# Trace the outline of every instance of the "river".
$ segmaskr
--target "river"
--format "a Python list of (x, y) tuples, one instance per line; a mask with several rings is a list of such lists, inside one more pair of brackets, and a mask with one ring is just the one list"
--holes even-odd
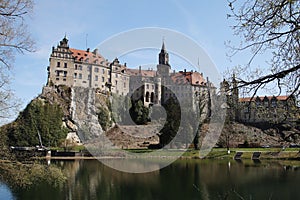
[(26, 189), (18, 189), (11, 190), (10, 187), (0, 182), (0, 199), (21, 199), (27, 200), (40, 199), (47, 200), (74, 199), (78, 200), (89, 199), (126, 199), (130, 200), (139, 199), (200, 199), (271, 199), (300, 199), (300, 191), (299, 187), (300, 179), (300, 169), (296, 165), (300, 166), (300, 161), (282, 163), (278, 161), (272, 161), (256, 163), (250, 160), (239, 162), (232, 160), (179, 160), (168, 166), (158, 171), (140, 174), (132, 174), (117, 171), (106, 166), (95, 160), (75, 160), (71, 161), (51, 161), (51, 165), (55, 165), (62, 169), (68, 177), (66, 182), (61, 186), (52, 186), (45, 184), (35, 185)]

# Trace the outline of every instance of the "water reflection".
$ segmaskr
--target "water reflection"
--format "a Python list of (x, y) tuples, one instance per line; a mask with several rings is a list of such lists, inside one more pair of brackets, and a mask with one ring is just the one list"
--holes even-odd
[(254, 163), (250, 160), (239, 163), (233, 160), (229, 161), (183, 160), (179, 160), (171, 165), (158, 171), (141, 174), (132, 174), (117, 171), (106, 166), (95, 160), (54, 161), (52, 160), (50, 165), (56, 165), (66, 173), (68, 180), (62, 188), (52, 187), (48, 185), (39, 184), (27, 190), (20, 190), (14, 195), (19, 199), (173, 199), (240, 199), (239, 195), (246, 199), (298, 199), (300, 196), (300, 192), (297, 184), (300, 180), (300, 171), (294, 167), (289, 170), (285, 170), (283, 165), (277, 162), (270, 162)]

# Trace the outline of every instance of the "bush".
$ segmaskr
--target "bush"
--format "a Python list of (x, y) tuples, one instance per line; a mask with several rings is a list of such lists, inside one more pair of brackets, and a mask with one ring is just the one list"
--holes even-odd
[(110, 127), (112, 123), (110, 119), (109, 109), (108, 111), (106, 108), (102, 107), (98, 107), (98, 111), (99, 110), (97, 114), (98, 116), (98, 120), (103, 130), (105, 131)]

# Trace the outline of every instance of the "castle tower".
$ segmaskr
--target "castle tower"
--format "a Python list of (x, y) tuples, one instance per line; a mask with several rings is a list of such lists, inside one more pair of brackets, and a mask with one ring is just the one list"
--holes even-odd
[(157, 66), (158, 74), (162, 76), (169, 76), (169, 75), (171, 68), (170, 64), (169, 63), (169, 56), (168, 52), (167, 52), (165, 47), (165, 43), (163, 42), (161, 50), (159, 54), (159, 64)]
[(159, 54), (159, 64), (165, 65), (169, 65), (169, 56), (166, 50), (165, 45), (163, 40), (162, 49), (161, 47), (161, 52)]
[(56, 48), (52, 46), (52, 52), (49, 59), (48, 76), (47, 86), (52, 84), (57, 85), (62, 85), (73, 86), (74, 84), (74, 58), (71, 51), (69, 47), (68, 40), (65, 36), (59, 43)]

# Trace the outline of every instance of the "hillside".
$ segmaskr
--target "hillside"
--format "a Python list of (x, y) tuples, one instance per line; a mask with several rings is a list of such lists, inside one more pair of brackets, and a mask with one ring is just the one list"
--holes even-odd
[[(80, 88), (71, 88), (64, 86), (43, 87), (43, 92), (36, 98), (31, 101), (14, 122), (1, 127), (1, 141), (0, 145), (3, 153), (8, 151), (7, 146), (33, 146), (40, 145), (38, 134), (40, 134), (43, 145), (51, 147), (58, 146), (64, 147), (87, 143), (105, 135), (111, 143), (120, 148), (147, 148), (148, 145), (159, 143), (158, 133), (161, 128), (151, 125), (141, 128), (135, 125), (120, 125), (116, 126), (114, 120), (119, 116), (112, 115), (109, 97), (105, 94), (100, 93), (94, 89)], [(237, 147), (243, 144), (249, 146), (279, 146), (300, 145), (300, 127), (298, 122), (292, 125), (284, 124), (256, 127), (235, 122), (225, 124), (221, 136), (216, 146), (227, 147)], [(202, 132), (206, 132), (207, 126), (204, 126)], [(122, 109), (123, 104), (119, 102), (118, 106)]]

